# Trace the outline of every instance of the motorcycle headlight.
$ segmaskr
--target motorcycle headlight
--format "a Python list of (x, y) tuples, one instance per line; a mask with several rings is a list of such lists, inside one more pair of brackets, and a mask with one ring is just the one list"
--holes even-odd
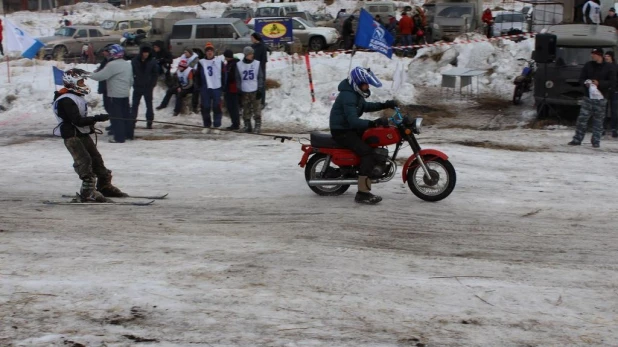
[(416, 134), (420, 134), (422, 126), (422, 122), (423, 118), (416, 118), (406, 117), (406, 119), (404, 120), (406, 127)]

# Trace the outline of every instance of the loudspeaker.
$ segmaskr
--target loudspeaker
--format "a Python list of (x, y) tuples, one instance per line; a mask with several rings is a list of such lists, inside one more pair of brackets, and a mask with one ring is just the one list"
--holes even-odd
[(534, 60), (538, 63), (548, 63), (554, 61), (556, 58), (556, 50), (557, 36), (552, 34), (542, 33), (544, 34), (537, 34), (535, 38), (535, 43)]

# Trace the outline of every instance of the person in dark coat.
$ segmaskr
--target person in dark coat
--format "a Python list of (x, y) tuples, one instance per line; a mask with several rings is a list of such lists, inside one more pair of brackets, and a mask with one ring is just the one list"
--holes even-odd
[(237, 75), (239, 75), (237, 64), (240, 60), (234, 57), (233, 52), (228, 49), (223, 54), (227, 63), (224, 68), (224, 84), (223, 89), (226, 106), (231, 118), (232, 124), (227, 130), (240, 130), (240, 119), (239, 106), (240, 102), (239, 97), (240, 87), (240, 81), (237, 80)]
[(137, 119), (137, 115), (141, 99), (143, 96), (146, 104), (146, 110), (147, 128), (152, 130), (152, 121), (154, 120), (153, 101), (153, 91), (159, 76), (157, 63), (151, 55), (152, 51), (151, 47), (148, 45), (142, 45), (140, 48), (140, 54), (136, 56), (130, 61), (133, 69), (134, 78), (131, 115), (132, 119)]
[[(253, 43), (251, 46), (254, 51), (254, 60), (260, 61), (260, 69), (262, 73), (264, 80), (266, 79), (266, 66), (268, 59), (268, 52), (271, 50), (264, 43), (262, 38), (259, 33), (254, 33), (250, 36)], [(265, 86), (260, 90), (261, 96), (261, 104), (262, 110), (265, 106)]]
[(370, 86), (381, 87), (381, 82), (370, 70), (359, 67), (355, 67), (350, 73), (349, 77), (340, 82), (338, 87), (339, 93), (332, 107), (330, 114), (330, 129), (333, 140), (343, 147), (351, 150), (361, 158), (358, 181), (358, 192), (355, 198), (355, 202), (370, 204), (375, 204), (381, 201), (381, 197), (371, 194), (371, 174), (377, 159), (373, 148), (362, 140), (363, 133), (369, 128), (389, 124), (385, 119), (379, 118), (373, 121), (365, 120), (360, 118), (364, 112), (373, 112), (396, 107), (397, 103), (393, 99), (382, 103), (376, 102), (368, 102), (364, 100), (371, 95)]
[(616, 13), (615, 7), (614, 9), (613, 7), (609, 9), (608, 14), (604, 20), (603, 25), (610, 26), (614, 27), (614, 28), (618, 29), (618, 16)]
[(354, 37), (353, 22), (354, 18), (355, 20), (355, 15), (351, 15), (343, 21), (342, 28), (342, 35), (344, 42), (344, 49), (349, 50), (353, 48), (354, 42), (353, 35)]
[(159, 67), (159, 73), (165, 76), (167, 82), (171, 81), (171, 65), (173, 61), (173, 56), (169, 53), (165, 47), (164, 42), (160, 40), (158, 40), (153, 43), (153, 50), (152, 54), (157, 63)]

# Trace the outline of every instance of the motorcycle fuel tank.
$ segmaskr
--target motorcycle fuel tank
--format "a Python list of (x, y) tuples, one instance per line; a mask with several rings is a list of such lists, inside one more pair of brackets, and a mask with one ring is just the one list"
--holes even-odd
[(398, 143), (402, 139), (397, 129), (393, 127), (379, 127), (377, 128), (373, 128), (367, 129), (364, 133), (362, 138), (364, 142), (368, 144), (373, 147), (387, 146)]

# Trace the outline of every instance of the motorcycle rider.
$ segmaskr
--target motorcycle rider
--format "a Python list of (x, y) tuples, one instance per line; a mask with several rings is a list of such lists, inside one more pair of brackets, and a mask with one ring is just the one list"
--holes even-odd
[(356, 66), (350, 73), (348, 78), (341, 81), (338, 87), (339, 93), (333, 105), (330, 115), (330, 127), (333, 140), (343, 147), (350, 149), (360, 157), (360, 165), (358, 181), (358, 191), (355, 197), (356, 203), (375, 204), (381, 201), (381, 197), (370, 193), (371, 187), (371, 173), (377, 159), (373, 148), (362, 140), (362, 136), (365, 130), (371, 127), (388, 126), (388, 120), (381, 118), (372, 121), (360, 119), (364, 112), (373, 112), (396, 107), (396, 100), (389, 100), (385, 102), (366, 102), (365, 99), (371, 96), (370, 85), (378, 88), (382, 86), (378, 78), (368, 69)]

